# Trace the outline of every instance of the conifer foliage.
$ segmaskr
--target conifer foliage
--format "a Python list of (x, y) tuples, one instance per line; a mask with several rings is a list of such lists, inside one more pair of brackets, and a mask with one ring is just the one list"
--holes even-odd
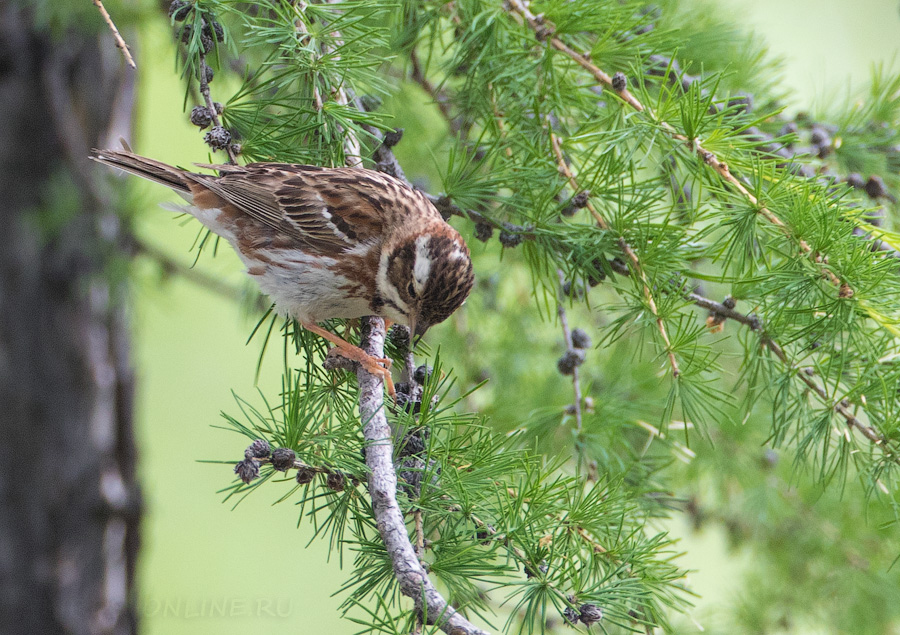
[[(565, 626), (611, 633), (669, 631), (691, 610), (690, 587), (659, 519), (683, 511), (697, 524), (720, 522), (734, 539), (764, 554), (753, 573), (770, 581), (746, 605), (732, 607), (732, 623), (761, 629), (827, 616), (828, 624), (883, 625), (897, 620), (895, 518), (900, 453), (900, 235), (892, 230), (900, 165), (900, 76), (880, 70), (866, 93), (827, 113), (786, 115), (783, 104), (791, 96), (757, 42), (716, 17), (708, 4), (625, 0), (400, 0), (288, 1), (175, 0), (168, 12), (188, 90), (190, 118), (222, 161), (270, 161), (372, 167), (406, 179), (402, 158), (428, 155), (404, 145), (434, 143), (435, 179), (424, 187), (440, 211), (462, 231), (476, 251), (477, 288), (441, 351), (418, 348), (433, 369), (410, 358), (408, 335), (396, 327), (387, 334), (386, 349), (402, 370), (396, 403), (385, 403), (363, 370), (354, 379), (315, 337), (267, 313), (253, 334), (263, 340), (283, 336), (286, 364), (282, 393), (261, 403), (241, 399), (227, 421), (250, 439), (229, 498), (262, 491), (300, 505), (302, 517), (350, 565), (342, 609), (366, 633), (550, 632)], [(777, 589), (799, 565), (778, 538), (788, 532), (802, 542), (806, 574), (789, 601)], [(361, 343), (377, 351), (385, 334), (378, 320), (363, 320)], [(438, 118), (441, 131), (417, 141), (401, 131)], [(812, 589), (825, 578), (849, 602), (837, 607)], [(815, 559), (846, 574), (835, 580), (808, 562)], [(386, 465), (398, 485), (382, 501)], [(220, 73), (239, 89), (217, 93)], [(511, 346), (534, 374), (515, 369)], [(392, 504), (402, 525), (385, 529)], [(548, 386), (528, 397), (525, 381)], [(516, 292), (532, 301), (508, 301)]]

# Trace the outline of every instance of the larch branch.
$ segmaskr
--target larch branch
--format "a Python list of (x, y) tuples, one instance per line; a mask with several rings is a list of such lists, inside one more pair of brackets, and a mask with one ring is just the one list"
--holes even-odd
[(900, 463), (900, 457), (893, 454), (887, 447), (887, 440), (873, 427), (865, 423), (853, 414), (850, 408), (850, 402), (845, 399), (832, 400), (823, 386), (815, 380), (814, 375), (806, 369), (798, 367), (791, 362), (783, 348), (764, 330), (758, 318), (754, 315), (746, 315), (720, 303), (695, 293), (685, 293), (685, 299), (724, 318), (731, 319), (748, 326), (753, 330), (760, 332), (761, 342), (774, 354), (777, 359), (793, 371), (801, 381), (805, 384), (820, 398), (823, 403), (831, 408), (844, 419), (849, 428), (857, 430), (865, 437), (891, 454), (894, 461)]
[(452, 132), (458, 132), (460, 129), (460, 120), (454, 117), (450, 109), (448, 96), (444, 91), (437, 89), (429, 79), (423, 69), (415, 49), (410, 51), (411, 72), (410, 77), (429, 95), (440, 111), (442, 116), (448, 123)]
[[(359, 390), (359, 407), (366, 444), (366, 464), (369, 469), (368, 486), (378, 530), (386, 547), (401, 593), (412, 599), (418, 613), (450, 635), (488, 635), (485, 631), (473, 625), (448, 604), (429, 579), (410, 540), (402, 512), (397, 501), (397, 478), (393, 460), (393, 435), (385, 414), (382, 379), (361, 366), (357, 371)], [(385, 330), (383, 319), (375, 317), (361, 319), (361, 348), (372, 357), (383, 357)]]
[[(618, 246), (630, 261), (642, 285), (645, 300), (655, 319), (657, 327), (663, 340), (674, 378), (678, 378), (681, 372), (664, 322), (660, 315), (655, 301), (651, 292), (650, 286), (637, 255), (629, 244), (620, 236), (617, 240)], [(565, 161), (558, 138), (552, 131), (550, 137), (551, 143), (557, 162), (560, 173), (566, 177), (574, 191), (583, 191), (576, 178)], [(586, 206), (600, 227), (605, 230), (610, 230), (610, 226), (588, 198)]]
[[(672, 138), (683, 143), (744, 197), (767, 221), (776, 226), (789, 238), (796, 240), (802, 252), (810, 257), (814, 257), (812, 249), (805, 240), (793, 236), (789, 227), (751, 192), (741, 181), (732, 174), (727, 164), (711, 151), (703, 147), (699, 139), (690, 139), (685, 135), (678, 132), (672, 125), (662, 120), (649, 108), (640, 102), (626, 87), (618, 88), (613, 86), (613, 78), (591, 62), (590, 53), (574, 50), (553, 34), (554, 28), (540, 16), (535, 16), (530, 10), (525, 0), (507, 0), (507, 5), (517, 19), (522, 20), (534, 31), (536, 38), (541, 41), (547, 40), (553, 48), (560, 51), (589, 72), (600, 83), (610, 88), (626, 103), (638, 112), (644, 112)], [(852, 289), (838, 278), (835, 273), (826, 267), (822, 267), (823, 275), (834, 285), (840, 287), (841, 297), (849, 297), (853, 295)]]
[[(559, 281), (559, 288), (557, 291), (557, 312), (562, 330), (567, 351), (574, 351), (573, 342), (563, 299), (562, 286), (565, 282), (565, 278), (564, 274), (561, 270), (557, 269), (557, 273)], [(573, 368), (572, 377), (574, 400), (574, 414), (576, 422), (576, 431), (580, 435), (582, 431), (582, 397), (579, 372), (579, 366), (576, 364)], [(581, 449), (581, 443), (578, 443), (579, 453), (580, 458), (582, 454)]]
[[(879, 434), (875, 428), (866, 424), (853, 414), (847, 401), (831, 402), (826, 391), (811, 377), (799, 369), (795, 369), (803, 382), (828, 405), (832, 407), (846, 422), (849, 427), (857, 430), (873, 443), (885, 447), (887, 440)], [(693, 304), (745, 325), (754, 330), (761, 330), (760, 319), (753, 315), (746, 315), (713, 300), (695, 293), (688, 293), (683, 296)], [(466, 217), (477, 222), (496, 223), (476, 212), (464, 211), (445, 198), (428, 194), (428, 198), (444, 213)], [(375, 152), (380, 167), (386, 167), (387, 173), (398, 174), (411, 188), (412, 185), (404, 176), (390, 148), (382, 146)], [(763, 333), (764, 343), (783, 364), (793, 367), (783, 350), (769, 335)], [(590, 201), (587, 206), (601, 228), (609, 229), (608, 225)], [(611, 263), (614, 270), (623, 275), (632, 275), (636, 272), (621, 263), (618, 267)], [(564, 160), (560, 161), (562, 154), (557, 155), (561, 170), (568, 178), (571, 173)], [(626, 242), (623, 250), (634, 265), (636, 256)], [(581, 191), (574, 177), (569, 182), (576, 191)], [(657, 325), (662, 327), (661, 334), (666, 331), (657, 316)], [(900, 464), (900, 456), (895, 460)], [(673, 357), (670, 351), (670, 364)], [(558, 140), (554, 148), (558, 149)], [(646, 283), (646, 279), (642, 277), (642, 282)], [(666, 334), (664, 341), (669, 340)], [(533, 238), (532, 234), (525, 238)]]

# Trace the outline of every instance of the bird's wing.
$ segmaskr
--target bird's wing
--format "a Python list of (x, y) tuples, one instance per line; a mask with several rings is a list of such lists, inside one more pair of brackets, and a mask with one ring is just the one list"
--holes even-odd
[(345, 168), (332, 169), (298, 165), (263, 163), (236, 168), (231, 166), (219, 176), (194, 174), (189, 177), (232, 205), (241, 213), (268, 228), (300, 242), (306, 250), (325, 255), (334, 256), (358, 246), (380, 240), (392, 197), (399, 188), (409, 191), (404, 185), (391, 178), (369, 170)]

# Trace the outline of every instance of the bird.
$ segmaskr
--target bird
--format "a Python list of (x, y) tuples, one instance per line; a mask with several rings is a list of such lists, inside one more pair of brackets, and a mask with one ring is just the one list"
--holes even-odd
[(247, 270), (282, 315), (296, 319), (301, 326), (335, 344), (337, 353), (364, 366), (369, 372), (383, 376), (389, 393), (393, 394), (389, 360), (374, 357), (316, 324), (330, 318), (355, 318), (372, 315), (410, 327), (410, 334), (420, 339), (428, 328), (445, 320), (463, 304), (475, 283), (468, 245), (423, 193), (392, 176), (368, 169), (263, 162), (240, 165), (194, 164), (219, 174), (194, 173), (124, 150), (92, 150), (91, 159), (169, 187), (188, 202), (182, 209), (232, 246)]

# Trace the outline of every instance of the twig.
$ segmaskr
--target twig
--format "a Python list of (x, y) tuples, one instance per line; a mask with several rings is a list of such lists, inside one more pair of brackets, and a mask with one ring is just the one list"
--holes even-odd
[(433, 85), (424, 72), (422, 68), (417, 54), (415, 48), (410, 51), (411, 73), (411, 78), (428, 94), (439, 109), (444, 119), (448, 122), (451, 132), (455, 133), (460, 131), (462, 126), (459, 118), (454, 117), (450, 109), (448, 96), (445, 91), (439, 90)]
[[(352, 134), (344, 134), (344, 144), (345, 162), (350, 167), (362, 167), (362, 155), (360, 142), (356, 135)], [(353, 100), (348, 92), (341, 83), (337, 89), (332, 92), (336, 103), (347, 106)], [(343, 43), (340, 33), (332, 30), (331, 35), (334, 39), (334, 43), (331, 47), (323, 45), (323, 52), (333, 53), (334, 50), (341, 47)], [(336, 4), (342, 0), (324, 0), (328, 4)], [(339, 59), (339, 56), (335, 55), (335, 59)]]
[[(383, 399), (383, 383), (380, 376), (369, 373), (363, 366), (356, 371), (359, 388), (359, 407), (366, 444), (366, 464), (369, 469), (368, 486), (378, 530), (387, 550), (401, 593), (412, 599), (418, 613), (450, 635), (487, 635), (487, 633), (473, 625), (447, 603), (428, 578), (411, 543), (401, 510), (397, 501), (397, 479), (393, 461), (392, 433), (385, 414)], [(385, 331), (383, 319), (375, 317), (361, 318), (361, 334), (360, 347), (373, 357), (383, 357)]]
[[(312, 86), (315, 109), (320, 112), (323, 108), (323, 102), (316, 78), (313, 77)], [(298, 17), (294, 22), (294, 26), (297, 32), (303, 34), (307, 38), (301, 38), (301, 41), (308, 40), (309, 36), (309, 32), (302, 18)], [(293, 6), (296, 13), (303, 15), (307, 9), (308, 5), (304, 0), (298, 0)]]
[[(356, 135), (352, 134), (340, 127), (341, 131), (345, 133), (343, 137), (343, 143), (345, 163), (349, 167), (362, 167), (362, 155), (360, 142)], [(309, 33), (304, 20), (308, 4), (305, 0), (299, 0), (293, 5), (296, 13), (299, 17), (294, 21), (294, 26), (298, 32), (308, 37)], [(351, 102), (348, 93), (342, 85), (332, 91), (332, 97), (336, 103), (347, 106)], [(332, 30), (331, 35), (334, 39), (333, 45), (328, 46), (323, 43), (319, 46), (322, 54), (331, 53), (342, 45), (340, 33)], [(325, 106), (317, 80), (313, 78), (312, 85), (314, 102), (316, 110), (321, 112)], [(333, 4), (336, 0), (325, 0), (329, 4)]]
[(768, 336), (764, 334), (763, 341), (776, 357), (796, 373), (799, 378), (814, 392), (818, 395), (823, 402), (843, 417), (849, 427), (859, 430), (864, 436), (875, 444), (881, 446), (884, 451), (889, 454), (894, 462), (900, 463), (900, 457), (887, 447), (887, 440), (879, 434), (875, 428), (860, 421), (850, 410), (850, 402), (844, 398), (833, 402), (829, 397), (823, 386), (818, 383), (807, 370), (796, 366), (788, 359), (786, 354), (780, 346)]
[(121, 50), (128, 65), (136, 70), (136, 64), (131, 54), (127, 45), (103, 4), (101, 0), (93, 0), (94, 5), (97, 7), (101, 15), (110, 29), (115, 40), (116, 46)]
[[(618, 246), (631, 262), (635, 273), (641, 281), (646, 302), (656, 321), (657, 327), (663, 340), (674, 378), (678, 378), (681, 372), (676, 358), (665, 326), (652, 295), (649, 283), (636, 254), (630, 245), (620, 236), (617, 240)], [(550, 131), (550, 139), (560, 172), (566, 177), (574, 191), (578, 192), (583, 190), (566, 162), (561, 149), (558, 137)], [(605, 230), (610, 230), (610, 227), (588, 197), (586, 206), (593, 216), (598, 226)]]
[(780, 361), (794, 371), (799, 379), (804, 383), (828, 406), (843, 417), (849, 427), (858, 431), (875, 444), (881, 446), (883, 450), (891, 455), (894, 461), (900, 463), (900, 456), (895, 455), (887, 446), (888, 440), (879, 434), (875, 428), (859, 420), (850, 409), (850, 402), (845, 399), (834, 401), (830, 398), (823, 386), (816, 381), (808, 370), (798, 367), (791, 362), (782, 347), (765, 332), (759, 319), (754, 315), (746, 315), (715, 301), (695, 293), (686, 293), (683, 297), (698, 306), (708, 309), (720, 316), (737, 321), (760, 333), (761, 341)]
[[(362, 167), (362, 153), (360, 143), (356, 135), (350, 134), (344, 134), (344, 150), (345, 162), (348, 167)], [(337, 89), (335, 97), (335, 101), (341, 105), (348, 105), (350, 102), (346, 90), (342, 87)]]
[[(781, 230), (789, 238), (793, 238), (790, 228), (747, 189), (745, 185), (731, 173), (727, 164), (719, 159), (716, 154), (704, 148), (699, 139), (691, 139), (680, 133), (669, 123), (660, 119), (653, 111), (644, 105), (624, 87), (618, 88), (613, 86), (613, 78), (591, 62), (589, 52), (577, 52), (553, 35), (553, 28), (540, 16), (535, 16), (529, 9), (524, 0), (508, 0), (507, 5), (517, 19), (523, 19), (534, 32), (537, 39), (541, 41), (549, 40), (551, 46), (567, 55), (571, 59), (584, 68), (600, 83), (613, 89), (623, 101), (639, 112), (644, 112), (672, 138), (685, 144), (728, 183), (750, 202), (763, 217)], [(853, 290), (839, 279), (833, 271), (823, 266), (821, 271), (834, 285), (840, 287), (841, 297), (849, 297), (853, 295)], [(811, 247), (804, 239), (796, 238), (800, 248), (807, 256), (814, 257)], [(819, 264), (823, 264), (820, 260), (816, 259)]]
[[(199, 81), (200, 91), (211, 118), (214, 126), (221, 127), (221, 122), (216, 107), (211, 97), (206, 70), (208, 67), (206, 61), (206, 55), (202, 50), (202, 46), (199, 55)], [(237, 156), (231, 143), (227, 143), (225, 150), (229, 158), (227, 164), (237, 164)]]
[(425, 564), (424, 559), (424, 551), (425, 547), (424, 538), (423, 511), (421, 509), (414, 511), (414, 517), (416, 536), (415, 551), (420, 563), (424, 569)]
[[(557, 311), (564, 336), (567, 351), (573, 351), (574, 347), (566, 313), (562, 291), (562, 286), (565, 282), (565, 275), (561, 270), (557, 269), (560, 287), (557, 292)], [(579, 436), (582, 430), (582, 398), (579, 375), (579, 366), (576, 364), (573, 368), (572, 377), (574, 400), (574, 412), (576, 424), (576, 430)], [(579, 450), (579, 458), (582, 454), (580, 441), (576, 445)]]
[[(511, 543), (509, 537), (501, 534), (491, 525), (485, 522), (474, 514), (469, 514), (469, 518), (480, 528), (496, 539), (511, 551), (513, 556), (519, 560), (525, 567), (530, 566), (531, 562), (527, 555), (520, 549)], [(570, 526), (566, 529), (573, 530), (584, 541), (590, 545), (594, 553), (602, 554), (612, 562), (624, 565), (624, 571), (632, 578), (637, 577), (629, 564), (599, 544), (582, 526)], [(459, 512), (463, 509), (457, 505), (448, 507), (448, 511)], [(561, 522), (562, 518), (555, 518), (556, 521)]]
[[(328, 475), (339, 474), (346, 477), (353, 482), (362, 482), (365, 477), (344, 472), (330, 468), (326, 466), (316, 466), (308, 464), (299, 459), (294, 459), (291, 466), (282, 470), (293, 469), (302, 470), (309, 472)], [(262, 464), (273, 463), (272, 456), (268, 457), (254, 457), (254, 460)]]
[(760, 330), (761, 326), (759, 318), (754, 315), (745, 315), (729, 307), (722, 303), (715, 301), (693, 292), (688, 292), (684, 297), (696, 305), (709, 310), (719, 316), (731, 319), (743, 324), (751, 328), (751, 330)]

